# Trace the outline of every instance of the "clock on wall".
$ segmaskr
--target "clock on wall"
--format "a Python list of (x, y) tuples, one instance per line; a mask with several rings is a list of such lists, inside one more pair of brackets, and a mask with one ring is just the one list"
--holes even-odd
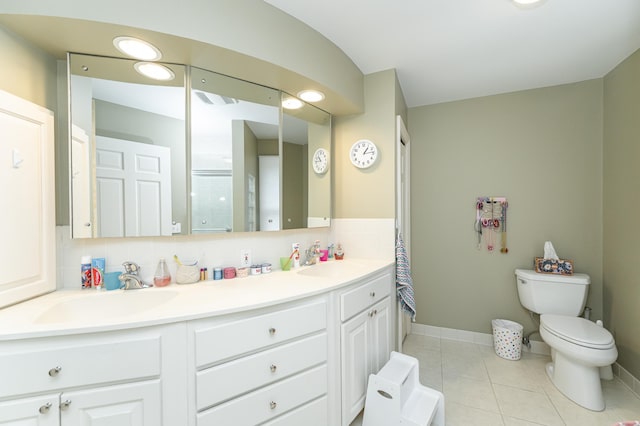
[(359, 140), (353, 144), (350, 150), (350, 159), (353, 165), (359, 168), (363, 169), (372, 166), (375, 162), (378, 156), (378, 150), (375, 144), (369, 140), (363, 139)]
[(313, 168), (314, 172), (318, 174), (324, 174), (328, 169), (329, 158), (328, 157), (328, 153), (324, 148), (319, 148), (314, 152), (312, 160)]

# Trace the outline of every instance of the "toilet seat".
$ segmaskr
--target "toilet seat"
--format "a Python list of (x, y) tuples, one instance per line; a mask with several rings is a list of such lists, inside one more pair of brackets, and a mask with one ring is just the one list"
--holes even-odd
[(580, 317), (573, 317), (561, 315), (549, 314), (543, 314), (540, 318), (540, 326), (553, 335), (568, 342), (587, 348), (604, 350), (609, 349), (615, 346), (614, 339), (610, 332), (590, 321)]

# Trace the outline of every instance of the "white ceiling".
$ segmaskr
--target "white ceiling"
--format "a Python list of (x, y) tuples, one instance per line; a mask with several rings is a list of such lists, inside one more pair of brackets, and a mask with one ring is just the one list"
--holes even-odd
[(365, 74), (395, 68), (408, 106), (411, 107), (600, 78), (640, 47), (640, 0), (548, 0), (536, 8), (519, 9), (508, 0), (334, 0), (312, 1), (290, 0), (264, 0), (315, 29), (341, 48)]

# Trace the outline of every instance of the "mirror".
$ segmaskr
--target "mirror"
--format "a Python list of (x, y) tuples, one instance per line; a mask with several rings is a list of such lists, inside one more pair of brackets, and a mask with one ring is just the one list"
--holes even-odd
[(74, 54), (69, 54), (69, 76), (71, 135), (71, 218), (72, 238), (153, 236), (172, 235), (173, 223), (187, 222), (185, 78), (185, 66), (164, 64), (175, 75), (172, 80), (161, 82), (141, 75), (134, 69), (136, 61)]
[[(291, 229), (330, 226), (331, 209), (329, 200), (331, 199), (331, 179), (330, 154), (326, 158), (328, 167), (324, 170), (313, 170), (314, 153), (323, 149), (328, 155), (331, 151), (331, 118), (329, 114), (311, 105), (302, 102), (298, 108), (283, 108), (282, 145), (282, 229)], [(282, 105), (288, 105), (292, 95), (282, 94)], [(300, 103), (294, 102), (295, 107)]]
[(262, 200), (278, 204), (279, 175), (277, 171), (271, 183), (261, 178), (259, 156), (271, 154), (277, 161), (278, 157), (280, 98), (279, 91), (198, 68), (191, 68), (191, 169), (192, 233), (206, 233), (269, 230), (280, 228), (261, 226), (260, 217), (266, 217), (267, 213), (259, 207)]
[[(297, 110), (282, 110), (280, 91), (206, 70), (164, 63), (176, 76), (169, 82), (152, 81), (136, 73), (132, 60), (69, 54), (71, 128), (71, 210), (73, 238), (215, 233), (325, 227), (330, 225), (331, 172), (313, 173), (310, 156), (320, 147), (331, 153), (331, 119), (328, 113), (305, 103)], [(188, 94), (185, 88), (185, 79), (191, 82)]]

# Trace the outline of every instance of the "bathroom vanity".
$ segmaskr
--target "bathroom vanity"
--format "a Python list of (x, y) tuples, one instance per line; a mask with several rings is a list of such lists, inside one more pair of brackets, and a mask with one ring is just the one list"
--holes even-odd
[(27, 419), (38, 425), (98, 424), (108, 419), (122, 425), (177, 425), (200, 426), (228, 424), (241, 425), (348, 425), (363, 407), (368, 375), (386, 363), (394, 341), (393, 262), (352, 259), (328, 262), (296, 270), (246, 278), (130, 291), (58, 291), (0, 311), (0, 424), (16, 425)]

